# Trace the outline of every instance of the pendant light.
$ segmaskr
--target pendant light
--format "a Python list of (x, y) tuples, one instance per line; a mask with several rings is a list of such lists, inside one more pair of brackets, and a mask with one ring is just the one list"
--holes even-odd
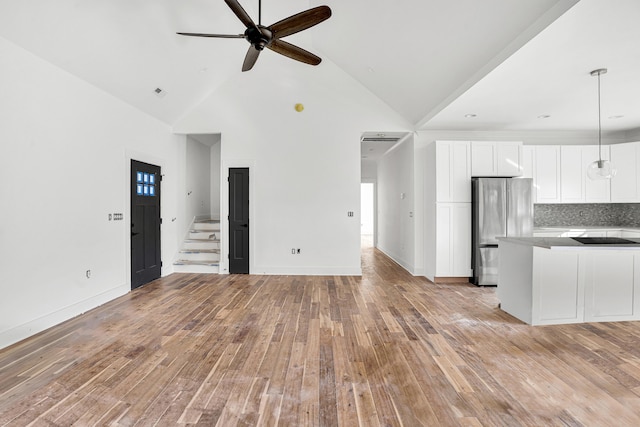
[(610, 160), (602, 160), (602, 136), (601, 121), (600, 80), (600, 75), (607, 73), (607, 69), (605, 68), (590, 71), (592, 76), (597, 76), (598, 82), (598, 146), (599, 154), (597, 160), (588, 165), (587, 172), (588, 177), (593, 180), (598, 180), (611, 179), (617, 172), (612, 166)]

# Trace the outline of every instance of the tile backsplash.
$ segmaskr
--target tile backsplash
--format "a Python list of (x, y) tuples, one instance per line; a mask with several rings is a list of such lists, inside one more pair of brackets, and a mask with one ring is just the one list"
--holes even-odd
[(640, 227), (640, 203), (604, 203), (600, 204), (596, 203), (590, 204), (534, 204), (534, 227), (559, 226), (615, 226)]

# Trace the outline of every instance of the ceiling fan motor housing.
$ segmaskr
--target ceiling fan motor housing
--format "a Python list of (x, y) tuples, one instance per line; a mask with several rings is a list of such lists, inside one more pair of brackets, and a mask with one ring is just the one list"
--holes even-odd
[(273, 38), (273, 33), (269, 28), (264, 26), (259, 25), (255, 27), (250, 27), (245, 30), (245, 38), (258, 50), (262, 50), (270, 43)]

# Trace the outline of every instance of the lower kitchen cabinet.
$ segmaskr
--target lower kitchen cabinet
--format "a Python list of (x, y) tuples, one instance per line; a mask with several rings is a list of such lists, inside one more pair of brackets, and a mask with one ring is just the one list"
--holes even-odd
[(472, 275), (471, 266), (471, 203), (437, 203), (436, 210), (436, 219), (437, 223), (436, 238), (436, 277), (469, 277)]
[(506, 241), (500, 241), (500, 273), (496, 294), (500, 300), (501, 308), (521, 320), (532, 325), (640, 320), (640, 248), (603, 248), (565, 247), (547, 248)]

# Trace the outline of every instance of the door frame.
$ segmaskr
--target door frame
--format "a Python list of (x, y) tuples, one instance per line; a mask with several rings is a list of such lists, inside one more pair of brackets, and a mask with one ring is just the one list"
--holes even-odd
[[(373, 184), (373, 246), (377, 248), (378, 226), (378, 212), (377, 189), (377, 180), (369, 178), (367, 179), (361, 179), (361, 184)], [(361, 199), (361, 193), (360, 191), (360, 201)], [(360, 214), (362, 215), (362, 211)]]
[(229, 253), (229, 225), (228, 221), (229, 209), (229, 188), (228, 181), (230, 168), (249, 168), (249, 222), (250, 226), (249, 241), (249, 274), (253, 274), (256, 270), (256, 258), (258, 258), (255, 248), (256, 246), (256, 236), (258, 232), (258, 225), (255, 220), (256, 202), (254, 197), (255, 191), (255, 178), (257, 169), (255, 160), (245, 159), (233, 159), (227, 160), (223, 159), (220, 170), (221, 176), (221, 183), (220, 200), (221, 230), (220, 234), (223, 239), (221, 247), (220, 274), (229, 274), (229, 263), (228, 259)]
[[(125, 243), (125, 256), (126, 284), (130, 292), (132, 283), (131, 278), (131, 241), (130, 237), (131, 209), (131, 190), (130, 175), (131, 161), (134, 160), (155, 165), (161, 168), (161, 175), (166, 169), (166, 162), (161, 158), (145, 153), (132, 150), (125, 150), (125, 155), (124, 168), (126, 179), (123, 180), (124, 190), (124, 198), (123, 202), (124, 208), (120, 210), (124, 213), (123, 223), (127, 226), (122, 227), (122, 238)], [(166, 221), (161, 221), (160, 244), (162, 257), (166, 257), (167, 253), (172, 253), (166, 246), (167, 238)], [(163, 262), (161, 269), (161, 277), (166, 276), (170, 263)], [(161, 197), (160, 204), (160, 218), (164, 218), (163, 212), (165, 203)]]

